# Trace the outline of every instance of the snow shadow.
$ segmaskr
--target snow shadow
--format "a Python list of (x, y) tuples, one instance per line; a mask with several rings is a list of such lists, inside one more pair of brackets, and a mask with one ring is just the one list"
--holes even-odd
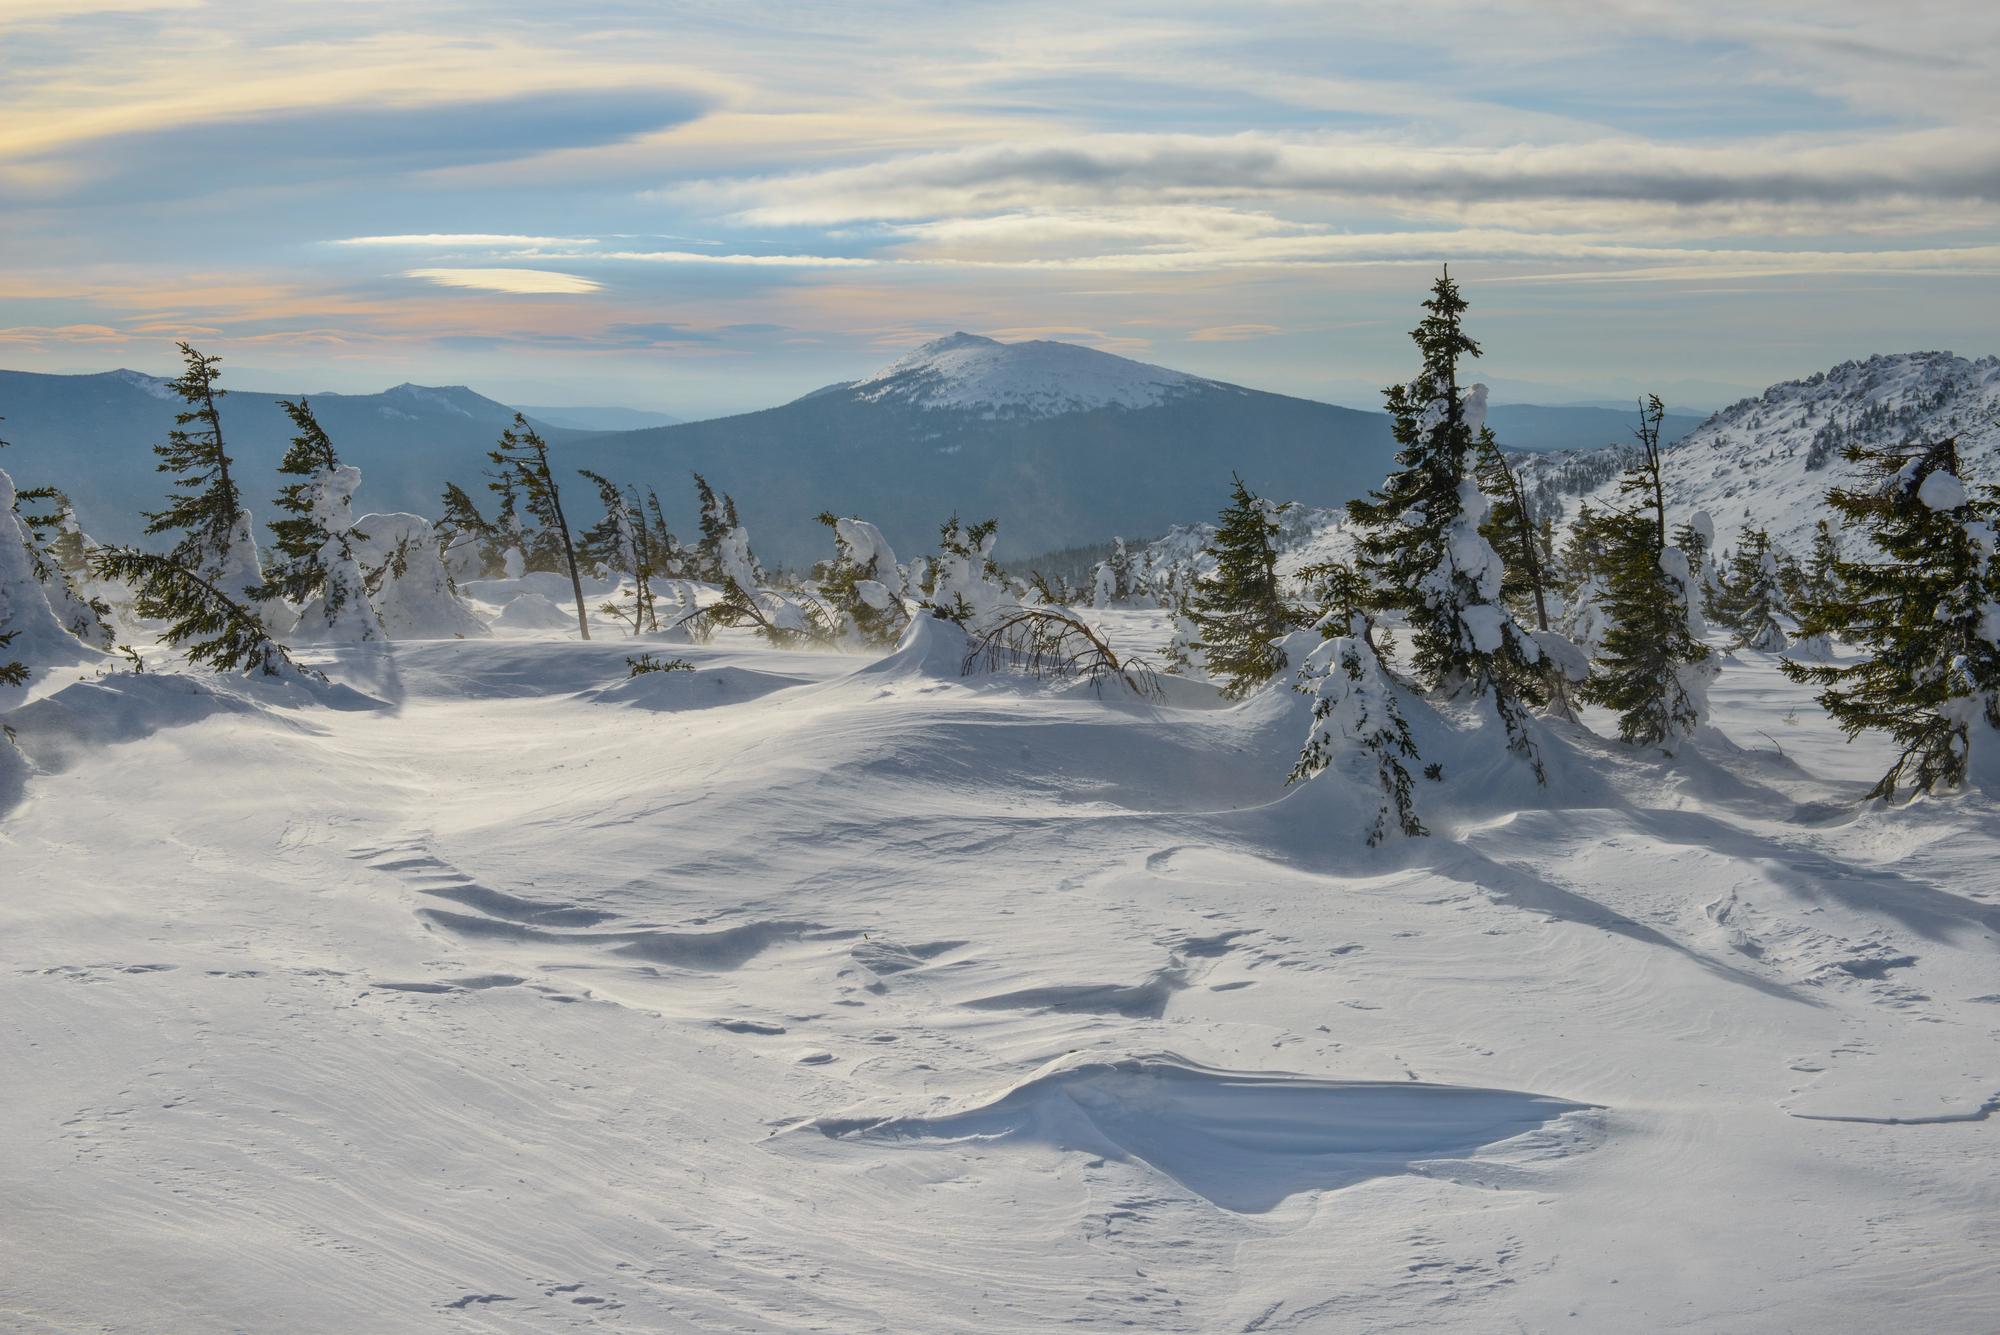
[(832, 1139), (950, 1144), (1007, 1143), (1041, 1145), (1146, 1165), (1221, 1208), (1244, 1214), (1266, 1213), (1300, 1192), (1337, 1190), (1376, 1177), (1404, 1173), (1423, 1161), (1459, 1158), (1591, 1106), (1523, 1092), (1437, 1084), (1324, 1080), (1286, 1073), (1251, 1073), (1205, 1068), (1168, 1053), (1108, 1060), (1058, 1059), (989, 1102), (941, 1115), (878, 1118), (820, 1118), (804, 1125)]

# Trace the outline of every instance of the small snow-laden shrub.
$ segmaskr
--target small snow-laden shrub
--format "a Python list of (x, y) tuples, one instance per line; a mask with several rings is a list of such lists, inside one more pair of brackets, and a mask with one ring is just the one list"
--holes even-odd
[(835, 639), (850, 647), (888, 647), (897, 644), (909, 622), (905, 575), (886, 539), (874, 524), (856, 518), (835, 516), (828, 511), (817, 518), (833, 532), (835, 557), (816, 566), (811, 590), (827, 609), (828, 617), (836, 622)]
[(679, 658), (662, 660), (649, 653), (635, 658), (628, 656), (625, 661), (628, 667), (628, 679), (648, 674), (682, 671), (693, 672), (695, 667), (690, 661)]
[[(1395, 687), (1369, 642), (1364, 619), (1358, 615), (1312, 650), (1300, 669), (1294, 689), (1312, 700), (1312, 724), (1288, 783), (1306, 783), (1349, 756), (1352, 767), (1372, 769), (1383, 798), (1366, 840), (1370, 846), (1379, 845), (1391, 832), (1416, 838), (1429, 833), (1416, 814), (1412, 777), (1404, 762), (1417, 763), (1419, 756), (1409, 728), (1396, 701)], [(1331, 618), (1322, 625), (1322, 633), (1334, 628)]]

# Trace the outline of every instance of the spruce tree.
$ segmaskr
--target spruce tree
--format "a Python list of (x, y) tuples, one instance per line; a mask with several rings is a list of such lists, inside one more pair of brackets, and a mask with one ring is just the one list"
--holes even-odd
[(308, 400), (278, 401), (297, 432), (277, 471), (300, 480), (284, 485), (274, 505), (285, 516), (269, 523), (279, 559), (267, 573), (267, 581), (254, 595), (258, 601), (287, 600), (301, 607), (300, 630), (309, 638), (363, 643), (383, 638), (381, 628), (369, 603), (366, 579), (354, 550), (354, 543), (366, 538), (353, 527), (350, 502), (361, 478), (357, 469), (341, 465), (331, 442), (313, 414)]
[(645, 515), (618, 485), (593, 470), (581, 469), (579, 474), (596, 485), (605, 516), (582, 535), (578, 547), (579, 557), (601, 573), (629, 574), (633, 583), (629, 608), (620, 602), (603, 605), (630, 624), (635, 635), (657, 621), (652, 602)]
[(484, 517), (471, 497), (455, 483), (447, 482), (441, 497), (443, 515), (435, 526), (440, 544), (440, 555), (455, 578), (488, 575), (501, 568), (500, 532), (495, 525)]
[(1714, 604), (1716, 619), (1736, 633), (1731, 646), (1769, 652), (1782, 652), (1789, 642), (1777, 618), (1790, 611), (1781, 576), (1781, 566), (1766, 529), (1746, 530), (1730, 563), (1730, 571)]
[(698, 497), (700, 536), (694, 549), (690, 576), (697, 580), (719, 584), (727, 581), (722, 565), (723, 544), (734, 524), (726, 515), (721, 500), (702, 475), (696, 471), (693, 475)]
[(835, 557), (815, 565), (813, 573), (816, 591), (838, 621), (837, 635), (843, 642), (863, 646), (886, 647), (896, 644), (910, 620), (903, 603), (904, 577), (887, 542), (875, 524), (823, 512), (817, 519), (833, 533)]
[(1697, 587), (1685, 552), (1669, 545), (1660, 436), (1664, 407), (1655, 395), (1642, 407), (1638, 457), (1620, 480), (1619, 495), (1631, 498), (1630, 506), (1603, 519), (1595, 536), (1605, 544), (1605, 608), (1609, 621), (1595, 669), (1581, 691), (1586, 700), (1618, 712), (1620, 737), (1630, 744), (1673, 749), (1705, 719), (1705, 669), (1710, 652), (1698, 639)]
[(92, 569), (98, 578), (125, 582), (135, 591), (134, 609), (138, 616), (168, 622), (161, 637), (167, 644), (184, 647), (188, 663), (208, 665), (217, 671), (237, 670), (278, 677), (288, 672), (324, 681), (323, 674), (295, 663), (282, 645), (271, 637), (256, 609), (229, 594), (172, 555), (155, 554), (124, 547), (104, 547), (92, 554)]
[(1219, 514), (1216, 535), (1204, 551), (1216, 562), (1212, 572), (1197, 577), (1188, 600), (1188, 616), (1198, 630), (1197, 648), (1210, 675), (1220, 680), (1225, 697), (1240, 698), (1286, 669), (1286, 657), (1276, 642), (1290, 631), (1299, 618), (1283, 603), (1276, 571), (1277, 514), (1285, 508), (1257, 498), (1237, 475), (1233, 478), (1232, 503)]
[(111, 606), (87, 590), (89, 545), (78, 524), (68, 497), (58, 487), (42, 486), (17, 492), (13, 508), (28, 539), (24, 548), (51, 611), (71, 634), (92, 647), (103, 651), (113, 647), (114, 636), (110, 626)]
[(1817, 522), (1811, 547), (1806, 560), (1799, 565), (1799, 577), (1796, 586), (1788, 591), (1796, 607), (1837, 601), (1842, 593), (1842, 582), (1838, 572), (1841, 555), (1837, 537), (1831, 524), (1823, 518)]
[(254, 598), (252, 591), (264, 585), (250, 522), (232, 472), (217, 401), (227, 393), (218, 386), (220, 357), (200, 354), (185, 341), (177, 344), (184, 359), (184, 372), (167, 386), (185, 402), (166, 441), (153, 447), (160, 460), (156, 470), (175, 475), (166, 509), (147, 513), (147, 534), (181, 533), (169, 555), (204, 580), (225, 587), (231, 597)]
[(1906, 786), (1917, 795), (1964, 785), (1973, 759), (2000, 744), (1992, 732), (2000, 726), (2000, 584), (1993, 553), (2000, 503), (1990, 489), (1975, 496), (1962, 482), (1956, 437), (1927, 445), (1878, 447), (1851, 445), (1843, 454), (1864, 471), (1860, 486), (1830, 490), (1827, 504), (1868, 537), (1875, 559), (1835, 561), (1838, 590), (1804, 608), (1807, 627), (1831, 631), (1867, 655), (1851, 665), (1783, 662), (1785, 674), (1796, 681), (1822, 686), (1819, 701), (1850, 739), (1865, 731), (1884, 731), (1900, 750), (1869, 796), (1892, 799)]
[(1369, 582), (1377, 608), (1404, 612), (1413, 635), (1415, 671), (1430, 688), (1448, 696), (1490, 697), (1506, 733), (1509, 748), (1530, 762), (1540, 782), (1544, 773), (1532, 739), (1525, 706), (1547, 700), (1540, 649), (1501, 604), (1505, 565), (1480, 532), (1490, 508), (1473, 475), (1474, 453), (1483, 432), (1484, 387), (1462, 392), (1457, 377), (1459, 358), (1481, 354), (1461, 325), (1466, 303), (1446, 270), (1434, 284), (1421, 325), (1411, 333), (1423, 360), (1416, 380), (1383, 391), (1398, 448), (1396, 471), (1368, 498), (1348, 502), (1349, 515), (1358, 529), (1357, 564)]
[(1309, 781), (1332, 765), (1337, 751), (1357, 746), (1370, 756), (1383, 797), (1366, 839), (1370, 846), (1379, 845), (1392, 829), (1407, 837), (1420, 837), (1429, 833), (1416, 813), (1410, 765), (1420, 760), (1411, 732), (1397, 704), (1394, 685), (1370, 646), (1365, 617), (1357, 611), (1344, 622), (1331, 612), (1320, 624), (1325, 638), (1302, 665), (1296, 690), (1312, 699), (1312, 725), (1287, 784)]
[(544, 534), (553, 533), (559, 541), (560, 552), (572, 586), (581, 640), (589, 640), (588, 615), (580, 581), (575, 550), (561, 505), (559, 490), (548, 464), (547, 443), (518, 411), (511, 427), (503, 431), (498, 448), (489, 453), (489, 459), (502, 470), (502, 476), (512, 478), (527, 501), (530, 513), (536, 517)]

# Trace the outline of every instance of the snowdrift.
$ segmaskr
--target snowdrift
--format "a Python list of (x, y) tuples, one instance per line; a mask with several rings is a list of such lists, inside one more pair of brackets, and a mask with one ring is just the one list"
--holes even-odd
[(830, 1138), (881, 1141), (1024, 1143), (1142, 1163), (1225, 1210), (1263, 1214), (1300, 1192), (1335, 1190), (1374, 1177), (1403, 1172), (1426, 1160), (1461, 1158), (1591, 1106), (1534, 1094), (1438, 1084), (1327, 1080), (1288, 1073), (1210, 1069), (1169, 1052), (1105, 1058), (1076, 1053), (1055, 1059), (997, 1096), (954, 1109), (917, 1115), (821, 1117), (804, 1124)]

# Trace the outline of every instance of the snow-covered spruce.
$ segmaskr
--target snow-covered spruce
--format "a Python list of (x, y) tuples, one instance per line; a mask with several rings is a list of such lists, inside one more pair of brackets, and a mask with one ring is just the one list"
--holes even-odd
[(12, 508), (28, 533), (35, 574), (52, 611), (67, 630), (92, 648), (104, 651), (112, 649), (115, 639), (110, 623), (113, 608), (89, 574), (88, 557), (95, 544), (83, 533), (67, 496), (55, 487), (40, 487), (17, 493)]
[(406, 513), (365, 514), (354, 522), (353, 554), (365, 571), (369, 599), (383, 635), (390, 640), (446, 639), (488, 635), (489, 627), (461, 597), (446, 568), (433, 526), (425, 517)]
[(1788, 646), (1788, 638), (1778, 618), (1791, 615), (1778, 553), (1772, 548), (1767, 531), (1761, 529), (1744, 532), (1730, 561), (1729, 573), (1713, 603), (1716, 620), (1734, 632), (1733, 647), (1769, 652), (1783, 652)]
[(1123, 537), (1114, 537), (1112, 553), (1092, 570), (1091, 602), (1094, 607), (1105, 608), (1124, 604), (1137, 596), (1140, 586), (1140, 579)]
[(29, 527), (14, 513), (15, 489), (10, 475), (0, 469), (0, 709), (14, 705), (36, 678), (48, 670), (100, 661), (103, 655), (70, 632), (49, 603), (42, 580), (36, 574), (39, 553)]
[(1370, 769), (1384, 796), (1366, 839), (1372, 847), (1394, 832), (1412, 838), (1429, 833), (1416, 813), (1411, 773), (1405, 763), (1419, 758), (1409, 728), (1395, 697), (1396, 690), (1371, 644), (1365, 619), (1356, 613), (1343, 624), (1331, 616), (1319, 627), (1328, 637), (1309, 652), (1301, 666), (1294, 689), (1312, 699), (1312, 725), (1288, 783), (1307, 782), (1344, 759), (1355, 768)]
[(163, 472), (178, 474), (164, 510), (147, 513), (149, 535), (180, 534), (170, 554), (173, 560), (188, 568), (197, 579), (263, 615), (257, 592), (266, 584), (248, 511), (243, 507), (225, 444), (217, 400), (227, 393), (218, 387), (220, 357), (202, 355), (185, 342), (178, 345), (185, 362), (183, 374), (166, 386), (186, 403), (166, 441), (153, 446)]
[[(1608, 620), (1593, 673), (1581, 692), (1586, 700), (1618, 712), (1620, 737), (1629, 744), (1660, 747), (1670, 753), (1694, 734), (1707, 717), (1706, 687), (1714, 672), (1712, 657), (1703, 642), (1702, 592), (1686, 547), (1668, 545), (1664, 473), (1659, 437), (1665, 407), (1653, 396), (1642, 413), (1638, 449), (1619, 486), (1628, 506), (1601, 518), (1595, 535), (1603, 542), (1604, 608)], [(1705, 551), (1706, 540), (1699, 524), (1685, 526), (1684, 543)]]
[(511, 425), (503, 431), (497, 446), (488, 457), (502, 472), (492, 485), (502, 494), (504, 504), (518, 491), (537, 525), (526, 553), (526, 569), (566, 572), (571, 586), (580, 639), (589, 640), (588, 612), (583, 593), (576, 552), (562, 507), (560, 489), (549, 466), (546, 442), (521, 413), (516, 412)]
[(277, 558), (260, 597), (268, 606), (281, 598), (299, 606), (298, 620), (289, 633), (295, 643), (360, 643), (383, 639), (383, 629), (370, 603), (367, 582), (354, 548), (360, 537), (352, 518), (352, 498), (361, 481), (359, 469), (339, 462), (333, 447), (306, 400), (279, 402), (297, 431), (278, 471), (299, 480), (284, 486), (275, 504), (285, 516), (270, 523)]
[(905, 575), (885, 537), (874, 524), (853, 517), (837, 517), (827, 511), (817, 518), (831, 530), (835, 546), (834, 557), (815, 566), (813, 591), (836, 620), (835, 638), (848, 647), (889, 647), (897, 643), (910, 619), (905, 604)]
[(1857, 487), (1835, 487), (1827, 502), (1864, 533), (1875, 551), (1869, 559), (1836, 561), (1837, 593), (1808, 602), (1802, 610), (1808, 631), (1830, 633), (1862, 650), (1865, 657), (1851, 664), (1784, 662), (1789, 678), (1823, 687), (1818, 700), (1850, 738), (1870, 729), (1887, 733), (1899, 752), (1869, 795), (1892, 799), (1906, 788), (1917, 794), (1960, 788), (1972, 778), (1989, 787), (2000, 786), (2000, 568), (1994, 524), (2000, 520), (2000, 502), (1988, 488), (1975, 495), (1962, 481), (1957, 440), (1947, 439), (1924, 446), (1850, 449), (1847, 457), (1867, 480)]
[(1358, 562), (1379, 608), (1404, 612), (1413, 633), (1415, 673), (1440, 695), (1491, 705), (1505, 729), (1509, 748), (1530, 764), (1539, 783), (1545, 779), (1527, 708), (1545, 702), (1547, 688), (1538, 646), (1501, 602), (1505, 565), (1480, 530), (1490, 509), (1472, 470), (1474, 450), (1489, 447), (1484, 385), (1461, 392), (1456, 374), (1460, 357), (1480, 355), (1478, 345), (1462, 332), (1463, 299), (1447, 272), (1436, 281), (1414, 338), (1423, 360), (1417, 378), (1384, 392), (1398, 447), (1397, 468), (1370, 497), (1349, 502), (1349, 515), (1358, 530)]
[(907, 579), (917, 598), (937, 616), (958, 625), (974, 636), (988, 628), (997, 618), (1020, 608), (1020, 600), (991, 557), (997, 538), (997, 521), (989, 519), (967, 526), (954, 514), (940, 529), (939, 550), (934, 557), (913, 562)]

